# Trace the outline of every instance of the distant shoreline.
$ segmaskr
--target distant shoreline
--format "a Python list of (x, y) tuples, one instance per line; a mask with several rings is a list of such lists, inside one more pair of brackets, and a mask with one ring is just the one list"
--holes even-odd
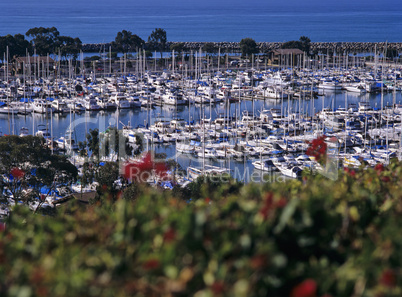
[[(402, 53), (402, 42), (393, 42), (389, 43), (385, 42), (311, 42), (311, 50), (314, 52), (319, 52), (334, 51), (342, 53), (345, 52), (352, 53), (373, 52), (376, 47), (378, 52), (383, 51), (387, 48), (387, 50), (396, 50)], [(168, 50), (171, 44), (184, 43), (186, 49), (191, 50), (198, 50), (203, 47), (204, 44), (208, 43), (212, 43), (226, 52), (236, 51), (240, 51), (239, 42), (167, 42), (167, 48)], [(93, 52), (108, 51), (112, 43), (100, 43), (92, 44), (88, 43), (86, 44), (82, 44), (82, 48), (83, 52)], [(279, 49), (284, 42), (257, 42), (257, 43), (262, 53), (270, 50)]]

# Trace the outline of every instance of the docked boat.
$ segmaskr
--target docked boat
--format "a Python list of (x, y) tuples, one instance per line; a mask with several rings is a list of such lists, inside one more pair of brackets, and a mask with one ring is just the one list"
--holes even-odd
[(268, 159), (264, 160), (260, 160), (252, 162), (252, 166), (253, 165), (255, 169), (263, 171), (273, 171), (277, 170), (277, 167), (276, 167), (271, 159)]
[(342, 86), (339, 82), (335, 81), (324, 81), (317, 87), (326, 90), (334, 91), (338, 91), (342, 90)]
[(29, 133), (29, 129), (26, 127), (21, 127), (20, 130), (19, 136), (22, 137), (30, 135)]
[(36, 136), (45, 138), (46, 139), (50, 139), (51, 135), (47, 127), (45, 126), (47, 125), (38, 125), (38, 129), (36, 133), (35, 134)]
[(295, 165), (291, 163), (287, 164), (284, 164), (280, 166), (278, 166), (279, 171), (285, 176), (292, 178), (300, 178), (302, 174), (302, 169), (297, 165)]
[(366, 93), (366, 89), (364, 85), (360, 84), (352, 84), (348, 85), (344, 85), (344, 88), (346, 91), (355, 93), (362, 94)]
[(110, 101), (115, 103), (118, 109), (127, 109), (131, 108), (131, 105), (124, 93), (120, 92), (113, 92), (109, 100)]
[(179, 143), (177, 143), (176, 147), (176, 151), (180, 153), (186, 154), (190, 154), (194, 153), (195, 149), (195, 147), (194, 145)]
[(31, 105), (34, 113), (35, 113), (46, 114), (44, 113), (50, 114), (52, 111), (51, 102), (47, 101), (48, 100), (37, 99), (33, 101)]
[(53, 107), (53, 112), (58, 113), (66, 113), (70, 111), (70, 110), (67, 105), (65, 101), (60, 99), (55, 99), (51, 104), (52, 109)]

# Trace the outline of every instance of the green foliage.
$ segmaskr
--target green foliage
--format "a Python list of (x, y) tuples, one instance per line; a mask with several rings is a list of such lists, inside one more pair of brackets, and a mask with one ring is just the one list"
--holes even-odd
[(107, 189), (113, 189), (114, 187), (114, 181), (118, 179), (119, 175), (119, 170), (118, 163), (114, 162), (105, 162), (105, 164), (104, 165), (99, 167), (97, 171), (96, 178), (97, 181), (101, 187), (105, 185)]
[(390, 59), (398, 58), (400, 55), (398, 50), (396, 49), (387, 49), (386, 53), (386, 57)]
[(148, 38), (148, 42), (150, 49), (155, 50), (159, 50), (159, 51), (161, 55), (161, 60), (162, 58), (162, 53), (166, 48), (167, 39), (167, 35), (165, 30), (161, 28), (157, 28), (155, 29), (154, 29)]
[(153, 55), (152, 51), (148, 50), (146, 50), (145, 53), (146, 58), (151, 58)]
[(26, 33), (26, 36), (31, 38), (31, 42), (32, 46), (36, 49), (36, 54), (44, 56), (47, 54), (55, 53), (57, 47), (58, 38), (60, 34), (58, 30), (54, 27), (49, 28), (39, 27), (29, 29)]
[(245, 38), (240, 41), (240, 47), (242, 54), (243, 57), (258, 53), (259, 51), (257, 44), (254, 39), (249, 38)]
[(91, 152), (93, 157), (92, 159), (94, 159), (99, 162), (100, 153), (100, 149), (99, 130), (97, 129), (90, 129), (86, 136), (88, 148), (90, 152)]
[(122, 194), (122, 198), (126, 200), (133, 201), (134, 201), (142, 194), (143, 194), (146, 187), (144, 184), (141, 184), (134, 182), (130, 184), (124, 189), (124, 190)]
[(180, 54), (180, 53), (184, 51), (185, 44), (181, 42), (179, 43), (175, 43), (170, 45), (170, 50)]
[(117, 155), (118, 159), (124, 158), (132, 154), (132, 147), (129, 143), (128, 138), (124, 136), (121, 130), (119, 130), (115, 127), (109, 127), (106, 132), (106, 133), (102, 135), (102, 139), (99, 141), (101, 149), (103, 148), (104, 152), (104, 155), (108, 155), (111, 151)]
[(215, 44), (211, 42), (208, 42), (204, 44), (202, 49), (204, 52), (214, 54), (218, 52), (218, 48)]
[(144, 143), (143, 145), (144, 138), (143, 134), (137, 133), (135, 135), (136, 143), (135, 141), (136, 148), (132, 151), (133, 155), (137, 156), (137, 155), (141, 154), (144, 148)]
[(59, 47), (61, 56), (67, 58), (72, 57), (70, 58), (76, 59), (82, 48), (82, 43), (80, 39), (78, 38), (74, 38), (66, 36), (60, 36), (58, 37), (57, 46)]
[[(53, 217), (34, 215), (24, 208), (16, 207), (8, 221), (6, 229), (0, 232), (0, 296), (7, 296), (178, 296), (325, 296), (402, 296), (402, 262), (400, 229), (402, 225), (402, 202), (400, 192), (402, 177), (402, 165), (393, 162), (387, 169), (378, 165), (375, 169), (347, 171), (335, 182), (318, 175), (282, 183), (241, 185), (231, 181), (209, 180), (196, 182), (197, 187), (191, 195), (198, 193), (198, 200), (188, 204), (178, 197), (179, 190), (160, 192), (149, 187), (139, 189), (134, 186), (129, 190), (136, 199), (119, 199), (112, 208), (108, 205), (92, 206), (82, 210), (75, 205), (62, 209)], [(304, 294), (308, 288), (312, 294)]]
[(114, 42), (113, 45), (116, 50), (123, 53), (134, 52), (135, 52), (143, 47), (145, 43), (145, 41), (135, 34), (132, 34), (132, 32), (124, 30), (120, 31), (122, 32), (118, 32)]
[[(45, 186), (52, 189), (57, 184), (61, 186), (66, 185), (75, 180), (78, 172), (76, 167), (68, 161), (65, 156), (56, 155), (52, 155), (50, 149), (44, 145), (43, 138), (31, 136), (22, 137), (14, 136), (5, 136), (0, 138), (0, 174), (9, 178), (7, 185), (15, 200), (26, 202), (34, 198), (39, 197), (40, 189)], [(17, 177), (11, 177), (12, 172), (17, 169), (21, 174)]]
[(8, 46), (9, 57), (20, 56), (25, 56), (27, 49), (30, 53), (31, 51), (31, 44), (26, 40), (25, 39), (24, 35), (21, 34), (17, 34), (13, 36), (9, 34), (9, 35), (4, 36), (0, 36), (0, 52), (3, 53), (7, 53), (7, 48)]
[(61, 56), (66, 58), (71, 57), (76, 59), (82, 47), (82, 41), (78, 38), (74, 38), (67, 36), (60, 36), (60, 32), (54, 27), (48, 28), (40, 27), (36, 27), (28, 30), (25, 35), (31, 39), (31, 47), (35, 49), (38, 55), (46, 56), (48, 54), (57, 54), (60, 52)]
[(309, 54), (311, 45), (311, 39), (305, 36), (301, 36), (299, 40), (297, 41), (289, 41), (282, 44), (281, 48), (284, 49), (299, 49), (308, 54)]

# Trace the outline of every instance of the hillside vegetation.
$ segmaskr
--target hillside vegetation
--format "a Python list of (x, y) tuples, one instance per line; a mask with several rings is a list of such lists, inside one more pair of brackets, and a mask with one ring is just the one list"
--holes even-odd
[(186, 296), (290, 296), (294, 297), (333, 296), (402, 296), (402, 236), (402, 194), (401, 190), (402, 166), (395, 162), (387, 167), (378, 164), (375, 169), (345, 170), (335, 182), (318, 175), (282, 183), (242, 185), (234, 181), (224, 183), (199, 180), (184, 191), (176, 189), (163, 192), (141, 185), (131, 188), (133, 195), (122, 194), (120, 199), (113, 201), (106, 194), (94, 204), (82, 207), (75, 202), (60, 208), (55, 216), (45, 216), (32, 213), (24, 207), (15, 208), (5, 226), (0, 227), (0, 296)]

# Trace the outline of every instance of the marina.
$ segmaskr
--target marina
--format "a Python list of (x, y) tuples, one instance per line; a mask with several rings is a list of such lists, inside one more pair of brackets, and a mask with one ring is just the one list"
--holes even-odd
[[(330, 139), (336, 138), (336, 142), (328, 142), (340, 163), (346, 166), (359, 167), (363, 161), (370, 167), (378, 163), (387, 164), (391, 157), (401, 157), (401, 105), (401, 69), (394, 65), (387, 67), (378, 64), (368, 67), (362, 65), (333, 68), (306, 68), (252, 67), (246, 70), (212, 71), (197, 69), (197, 60), (193, 77), (185, 76), (186, 72), (172, 69), (161, 72), (144, 71), (138, 67), (136, 72), (119, 76), (94, 73), (90, 76), (37, 78), (19, 79), (1, 83), (2, 105), (0, 109), (0, 124), (3, 134), (36, 135), (47, 138), (56, 152), (59, 147), (70, 156), (77, 167), (83, 162), (77, 157), (78, 143), (84, 141), (89, 129), (97, 129), (103, 134), (111, 126), (121, 130), (133, 147), (138, 134), (143, 140), (144, 150), (167, 154), (167, 158), (173, 159), (187, 172), (185, 179), (193, 178), (196, 172), (207, 173), (206, 166), (212, 166), (229, 173), (236, 179), (243, 182), (262, 181), (264, 174), (297, 178), (305, 167), (315, 173), (323, 168), (312, 158), (305, 158), (305, 153), (311, 141), (322, 135)], [(104, 160), (113, 160), (113, 156), (103, 156)]]

